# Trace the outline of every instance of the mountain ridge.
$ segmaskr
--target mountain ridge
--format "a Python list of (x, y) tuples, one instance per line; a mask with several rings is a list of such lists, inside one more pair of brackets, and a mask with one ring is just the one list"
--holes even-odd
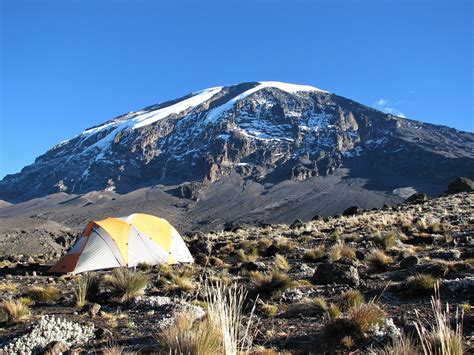
[[(346, 206), (343, 197), (339, 198), (336, 186), (347, 194), (350, 186), (357, 186), (359, 193), (346, 201), (369, 208), (399, 202), (398, 189), (420, 190), (434, 194), (442, 192), (446, 185), (457, 176), (471, 176), (474, 169), (474, 134), (450, 128), (394, 116), (318, 88), (277, 82), (252, 82), (226, 86), (212, 87), (119, 116), (87, 129), (78, 135), (54, 146), (19, 173), (6, 176), (0, 183), (0, 199), (17, 203), (61, 192), (79, 196), (95, 191), (112, 191), (126, 195), (138, 189), (155, 187), (179, 199), (172, 203), (186, 205), (186, 214), (191, 214), (194, 224), (210, 219), (205, 214), (214, 209), (212, 199), (218, 199), (215, 190), (234, 195), (233, 189), (241, 189), (244, 198), (240, 198), (241, 210), (247, 204), (261, 214), (260, 222), (271, 219), (272, 206), (280, 206), (274, 217), (279, 221), (302, 214), (318, 213), (322, 214), (339, 213)], [(314, 205), (311, 212), (306, 212), (311, 195), (320, 199), (326, 183), (336, 202), (332, 209)], [(158, 211), (169, 209), (171, 217), (180, 220), (186, 217), (170, 205), (162, 206), (158, 200)], [(279, 190), (286, 185), (287, 193), (299, 196), (300, 202), (285, 201)], [(231, 217), (222, 212), (216, 212), (220, 223), (224, 223)], [(239, 207), (235, 206), (228, 210), (240, 216)], [(295, 213), (284, 212), (291, 205), (295, 205)], [(1, 213), (6, 214), (13, 209), (5, 206)], [(304, 191), (309, 197), (301, 197), (298, 191)], [(244, 215), (246, 221), (252, 216)]]

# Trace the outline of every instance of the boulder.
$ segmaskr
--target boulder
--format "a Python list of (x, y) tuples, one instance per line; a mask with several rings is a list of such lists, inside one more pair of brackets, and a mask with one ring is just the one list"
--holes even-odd
[(405, 200), (405, 203), (414, 204), (423, 203), (427, 201), (428, 201), (428, 197), (426, 194), (422, 193), (416, 193), (414, 194), (413, 194)]
[(90, 317), (95, 317), (99, 312), (102, 306), (96, 303), (92, 303), (85, 306), (85, 310), (86, 310)]
[(400, 266), (402, 269), (406, 269), (411, 268), (415, 266), (419, 263), (419, 259), (416, 256), (412, 255), (401, 260), (400, 265)]
[(447, 194), (453, 194), (463, 192), (470, 192), (474, 191), (474, 181), (468, 178), (462, 177), (458, 177), (450, 183), (449, 182)]
[(335, 283), (338, 284), (345, 284), (357, 287), (359, 284), (359, 276), (358, 272), (356, 268), (352, 266), (343, 264), (327, 263), (321, 263), (316, 269), (312, 277), (313, 283), (322, 285)]
[(304, 225), (303, 223), (300, 219), (296, 219), (290, 226), (290, 228), (295, 229), (302, 227)]
[(351, 216), (360, 214), (362, 211), (360, 207), (358, 206), (352, 206), (343, 211), (343, 216)]
[(69, 350), (69, 347), (64, 343), (60, 341), (53, 341), (46, 345), (46, 346), (43, 350), (43, 354), (46, 355), (55, 355), (63, 353)]

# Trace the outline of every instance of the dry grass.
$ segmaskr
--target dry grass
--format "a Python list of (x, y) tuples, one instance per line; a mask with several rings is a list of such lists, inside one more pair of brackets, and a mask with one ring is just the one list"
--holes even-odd
[(281, 237), (277, 239), (276, 239), (274, 243), (277, 248), (283, 253), (288, 253), (295, 249), (296, 247), (296, 243), (290, 239), (285, 237)]
[(306, 251), (303, 256), (303, 259), (310, 262), (315, 262), (319, 261), (325, 257), (326, 255), (326, 248), (323, 246), (319, 246), (319, 247), (312, 249)]
[(395, 247), (398, 243), (401, 238), (400, 234), (396, 231), (392, 230), (387, 232), (376, 235), (373, 238), (374, 242), (380, 246), (385, 249), (389, 249)]
[(59, 288), (55, 286), (51, 285), (46, 287), (40, 286), (35, 286), (29, 287), (26, 291), (26, 295), (32, 299), (37, 302), (43, 303), (47, 303), (56, 302), (59, 300), (61, 294)]
[(350, 337), (354, 340), (360, 339), (364, 339), (372, 328), (385, 322), (386, 316), (385, 312), (374, 302), (370, 302), (361, 304), (349, 310), (346, 316), (332, 317), (329, 322), (325, 324), (323, 330), (325, 338), (331, 343), (338, 343), (340, 344), (345, 337)]
[(0, 286), (0, 293), (15, 293), (18, 291), (19, 287), (18, 283), (15, 283), (7, 282), (5, 283), (1, 283)]
[(6, 316), (8, 322), (12, 323), (20, 321), (26, 319), (30, 313), (30, 309), (28, 304), (21, 299), (14, 299), (10, 300), (6, 300), (0, 303), (0, 309), (2, 313)]
[(372, 327), (376, 325), (380, 325), (384, 322), (386, 318), (386, 313), (374, 302), (370, 302), (368, 303), (364, 303), (350, 309), (349, 310), (347, 315), (352, 321), (355, 325), (357, 333), (361, 336), (367, 333)]
[(433, 293), (437, 280), (432, 276), (428, 274), (418, 274), (409, 278), (408, 279), (406, 285), (408, 293), (414, 296), (423, 296), (428, 295)]
[(341, 310), (345, 311), (350, 309), (356, 307), (360, 306), (364, 301), (364, 298), (362, 294), (359, 290), (348, 290), (348, 291), (341, 295), (338, 301), (338, 305)]
[(419, 354), (419, 350), (416, 345), (413, 339), (409, 336), (403, 334), (398, 337), (389, 345), (387, 345), (383, 348), (375, 352), (380, 355), (410, 355)]
[(251, 349), (255, 333), (252, 332), (253, 322), (253, 315), (255, 308), (255, 302), (245, 322), (244, 319), (244, 303), (248, 294), (243, 287), (240, 287), (235, 284), (229, 287), (219, 283), (214, 284), (206, 283), (205, 287), (207, 295), (205, 299), (209, 306), (208, 313), (212, 323), (215, 324), (222, 334), (223, 344), (223, 354), (230, 354), (246, 353)]
[(415, 325), (424, 355), (462, 355), (464, 351), (462, 332), (462, 312), (460, 316), (457, 310), (455, 316), (455, 323), (454, 330), (451, 326), (451, 317), (448, 303), (443, 307), (439, 292), (439, 283), (435, 287), (435, 294), (432, 298), (431, 303), (434, 319), (434, 323), (428, 329), (420, 319), (418, 312), (417, 314), (418, 320)]
[(99, 279), (96, 273), (84, 273), (76, 280), (76, 284), (73, 289), (74, 300), (77, 307), (81, 307), (85, 305), (89, 301), (93, 300), (98, 295), (99, 291)]
[(195, 321), (195, 315), (191, 312), (182, 312), (177, 316), (172, 324), (161, 331), (156, 337), (158, 344), (170, 354), (217, 354), (221, 352), (222, 346), (222, 334), (217, 325), (208, 318), (202, 320)]
[(126, 303), (138, 296), (143, 295), (146, 288), (149, 282), (149, 276), (139, 272), (133, 271), (127, 268), (116, 268), (104, 278), (104, 284), (111, 292), (113, 296), (113, 300), (122, 303)]
[(173, 270), (164, 276), (166, 281), (164, 285), (164, 291), (171, 293), (184, 293), (191, 294), (195, 292), (198, 288), (198, 284), (194, 281), (195, 269), (191, 267), (183, 267), (178, 269)]
[(188, 311), (178, 315), (173, 324), (165, 328), (156, 336), (156, 340), (167, 353), (174, 354), (232, 354), (246, 353), (251, 349), (253, 342), (253, 334), (251, 330), (253, 325), (253, 314), (255, 307), (255, 303), (246, 322), (244, 319), (244, 302), (247, 295), (243, 288), (235, 285), (228, 287), (219, 282), (212, 284), (205, 282), (204, 287), (206, 295), (205, 300), (207, 304), (207, 316), (201, 320), (195, 320), (194, 314)]
[(288, 317), (292, 317), (300, 315), (309, 316), (314, 316), (322, 314), (327, 311), (328, 307), (326, 300), (322, 297), (315, 297), (315, 298), (303, 300), (297, 303), (291, 304), (289, 308), (285, 314)]
[(290, 276), (285, 273), (275, 270), (270, 273), (252, 272), (250, 274), (250, 279), (255, 291), (263, 298), (270, 297), (277, 293), (281, 292), (285, 290), (293, 285), (293, 281)]
[(343, 257), (345, 257), (356, 260), (356, 256), (355, 249), (344, 242), (340, 241), (330, 247), (327, 254), (330, 261), (335, 262), (339, 260)]
[(272, 304), (261, 302), (259, 308), (260, 311), (268, 317), (272, 317), (276, 315), (278, 312), (278, 306)]
[(373, 248), (369, 254), (366, 259), (369, 265), (374, 269), (383, 269), (393, 262), (393, 259), (389, 256), (382, 250), (378, 248)]
[(288, 272), (290, 270), (290, 266), (287, 260), (283, 255), (277, 254), (275, 256), (275, 267), (279, 270), (284, 272)]
[(237, 256), (239, 257), (240, 261), (245, 262), (254, 262), (258, 260), (259, 258), (258, 250), (256, 248), (252, 248), (249, 253), (246, 253), (243, 249), (239, 249), (237, 252)]

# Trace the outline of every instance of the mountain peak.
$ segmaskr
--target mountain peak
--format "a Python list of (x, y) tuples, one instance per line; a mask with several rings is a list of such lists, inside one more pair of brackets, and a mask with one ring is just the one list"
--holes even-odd
[[(11, 201), (24, 200), (57, 192), (80, 193), (102, 190), (128, 192), (138, 188), (159, 184), (173, 186), (189, 183), (210, 184), (225, 177), (237, 174), (245, 179), (271, 184), (287, 180), (302, 181), (315, 177), (331, 175), (357, 161), (356, 168), (373, 170), (372, 163), (383, 175), (397, 176), (409, 173), (410, 177), (425, 176), (442, 181), (442, 186), (455, 175), (466, 175), (471, 170), (473, 153), (467, 148), (474, 143), (473, 135), (453, 132), (434, 125), (415, 125), (409, 120), (392, 116), (312, 86), (270, 81), (260, 81), (213, 87), (189, 94), (183, 97), (128, 113), (86, 130), (72, 139), (60, 143), (36, 159), (35, 163), (24, 168), (21, 173), (7, 176), (0, 184), (0, 198)], [(433, 161), (451, 167), (439, 171)]]

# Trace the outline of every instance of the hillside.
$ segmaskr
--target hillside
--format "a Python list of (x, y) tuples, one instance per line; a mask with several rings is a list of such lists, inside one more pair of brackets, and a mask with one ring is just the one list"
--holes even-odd
[[(75, 297), (72, 291), (82, 278), (66, 276), (58, 277), (44, 274), (53, 259), (49, 256), (22, 257), (16, 254), (2, 257), (0, 273), (0, 298), (19, 297), (39, 297), (28, 286), (48, 286), (56, 289), (56, 297), (50, 288), (48, 299), (31, 304), (32, 314), (13, 324), (4, 318), (0, 328), (2, 341), (7, 344), (24, 332), (27, 326), (44, 315), (61, 317), (69, 322), (75, 322), (87, 341), (80, 346), (77, 339), (64, 347), (89, 351), (167, 351), (154, 337), (160, 328), (169, 326), (186, 305), (202, 315), (205, 300), (201, 277), (209, 277), (227, 284), (237, 282), (249, 291), (249, 302), (259, 294), (260, 300), (256, 303), (254, 349), (256, 353), (274, 353), (281, 351), (298, 354), (312, 352), (321, 353), (336, 349), (345, 353), (356, 351), (383, 354), (397, 352), (392, 348), (381, 349), (402, 333), (412, 336), (417, 347), (415, 323), (434, 324), (434, 316), (429, 304), (435, 282), (439, 282), (442, 302), (450, 302), (452, 321), (457, 308), (464, 311), (463, 338), (466, 354), (473, 350), (472, 335), (474, 328), (472, 306), (474, 291), (473, 256), (474, 221), (472, 212), (474, 205), (474, 193), (459, 193), (416, 204), (406, 204), (334, 218), (318, 219), (304, 223), (297, 221), (291, 225), (279, 224), (260, 226), (234, 226), (232, 230), (188, 235), (186, 241), (196, 260), (195, 266), (153, 267), (143, 265), (139, 274), (148, 276), (147, 287), (144, 294), (129, 303), (112, 298), (106, 281), (111, 271), (99, 272), (102, 286), (89, 296), (93, 306), (74, 307)], [(60, 323), (48, 319), (42, 320), (60, 328)], [(412, 347), (411, 354), (420, 351)]]

